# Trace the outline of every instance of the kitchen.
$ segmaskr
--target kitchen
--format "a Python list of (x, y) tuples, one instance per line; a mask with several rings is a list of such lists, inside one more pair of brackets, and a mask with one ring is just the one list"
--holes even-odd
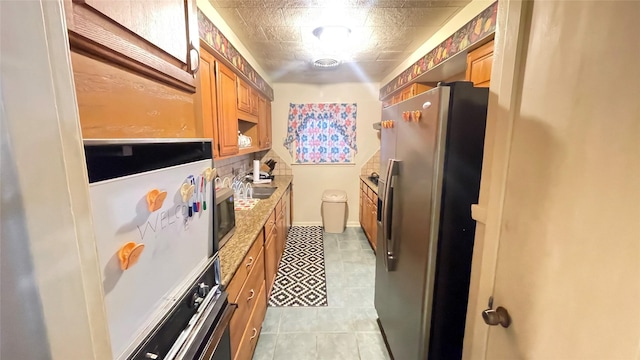
[[(90, 215), (96, 213), (87, 174), (81, 139), (179, 138), (186, 139), (214, 138), (214, 146), (208, 150), (236, 152), (240, 155), (227, 157), (229, 155), (214, 156), (213, 164), (223, 179), (239, 169), (247, 172), (253, 167), (252, 159), (277, 161), (272, 173), (277, 190), (267, 199), (260, 199), (252, 210), (236, 211), (236, 232), (219, 251), (223, 280), (219, 284), (224, 285), (228, 293), (234, 292), (233, 279), (241, 273), (228, 269), (239, 267), (246, 257), (248, 261), (253, 250), (262, 255), (265, 279), (268, 275), (267, 267), (273, 269), (284, 251), (283, 236), (290, 226), (314, 227), (322, 224), (321, 200), (324, 189), (340, 189), (347, 193), (347, 240), (358, 239), (361, 251), (365, 243), (379, 237), (360, 205), (372, 204), (376, 199), (373, 186), (359, 180), (375, 171), (385, 178), (384, 161), (375, 161), (380, 145), (379, 134), (394, 128), (380, 113), (390, 95), (391, 102), (400, 89), (390, 85), (412, 65), (493, 4), (472, 1), (448, 20), (439, 37), (435, 35), (378, 82), (353, 82), (347, 84), (316, 84), (312, 79), (303, 85), (273, 81), (273, 77), (239, 75), (235, 70), (225, 75), (250, 83), (247, 93), (258, 92), (258, 99), (245, 104), (250, 108), (224, 107), (223, 111), (236, 112), (231, 118), (238, 119), (230, 130), (218, 118), (216, 122), (199, 120), (222, 112), (213, 106), (222, 106), (221, 96), (237, 96), (237, 81), (228, 81), (232, 88), (208, 99), (216, 99), (218, 104), (202, 104), (207, 99), (199, 96), (206, 67), (201, 35), (184, 48), (189, 55), (177, 61), (176, 57), (159, 56), (138, 58), (138, 62), (155, 61), (152, 66), (137, 67), (119, 55), (124, 51), (122, 48), (107, 50), (111, 44), (96, 46), (77, 35), (90, 28), (91, 21), (99, 21), (85, 10), (97, 2), (65, 4), (53, 2), (41, 8), (38, 2), (26, 2), (20, 13), (36, 15), (27, 17), (29, 31), (21, 36), (29, 36), (29, 49), (18, 42), (3, 41), (3, 55), (28, 56), (35, 64), (28, 73), (21, 69), (18, 62), (3, 61), (3, 87), (12, 91), (2, 92), (9, 132), (3, 132), (3, 158), (12, 154), (8, 162), (3, 161), (3, 187), (14, 183), (25, 187), (27, 178), (36, 179), (37, 176), (28, 177), (39, 163), (40, 170), (49, 174), (48, 193), (38, 186), (28, 186), (29, 191), (3, 192), (3, 213), (8, 209), (5, 194), (20, 194), (26, 201), (14, 198), (20, 206), (11, 208), (24, 216), (25, 222), (4, 222), (9, 219), (3, 215), (3, 250), (7, 248), (7, 239), (25, 238), (21, 243), (9, 242), (12, 256), (7, 262), (3, 251), (3, 314), (8, 314), (7, 309), (22, 309), (22, 311), (8, 312), (21, 315), (26, 306), (34, 315), (32, 322), (11, 321), (14, 336), (3, 333), (2, 355), (12, 359), (12, 349), (21, 354), (40, 354), (25, 358), (116, 358), (110, 340), (109, 327), (112, 312), (106, 311), (103, 297), (106, 289), (94, 239), (100, 234), (93, 229), (101, 223)], [(508, 250), (513, 255), (519, 253), (509, 240), (517, 230), (508, 227), (500, 234), (500, 223), (511, 219), (522, 228), (517, 235), (533, 245), (533, 234), (544, 239), (561, 236), (556, 231), (563, 227), (555, 222), (559, 215), (576, 208), (582, 208), (582, 218), (590, 220), (585, 228), (569, 228), (564, 235), (575, 234), (586, 245), (580, 248), (585, 259), (603, 251), (592, 235), (605, 227), (616, 234), (611, 241), (617, 241), (621, 247), (607, 248), (606, 271), (602, 274), (618, 274), (621, 266), (627, 269), (626, 275), (616, 275), (633, 285), (637, 245), (625, 226), (610, 228), (613, 224), (634, 224), (638, 214), (637, 203), (632, 200), (639, 194), (630, 182), (637, 175), (637, 165), (633, 161), (610, 163), (610, 172), (617, 184), (607, 195), (575, 193), (580, 189), (567, 184), (583, 182), (585, 187), (600, 186), (604, 176), (593, 172), (594, 161), (606, 155), (626, 159), (623, 155), (637, 153), (637, 145), (629, 136), (637, 134), (637, 125), (629, 121), (637, 118), (637, 108), (624, 113), (625, 104), (630, 104), (633, 91), (615, 99), (607, 95), (617, 106), (616, 114), (620, 128), (603, 131), (600, 139), (590, 139), (599, 145), (598, 152), (582, 157), (582, 153), (551, 151), (562, 147), (582, 146), (583, 128), (569, 133), (552, 123), (546, 124), (563, 137), (549, 137), (544, 129), (519, 126), (528, 124), (526, 116), (514, 109), (517, 102), (544, 119), (563, 120), (556, 115), (575, 105), (581, 117), (594, 120), (586, 125), (595, 130), (600, 122), (596, 121), (597, 114), (603, 114), (603, 105), (592, 101), (594, 108), (583, 108), (584, 104), (568, 105), (561, 101), (571, 95), (555, 94), (553, 99), (546, 92), (546, 78), (532, 74), (553, 74), (557, 78), (574, 79), (576, 72), (559, 72), (545, 63), (552, 60), (535, 57), (546, 31), (562, 31), (557, 29), (542, 29), (528, 26), (550, 17), (567, 25), (564, 34), (573, 37), (558, 40), (562, 44), (570, 39), (585, 45), (587, 40), (568, 30), (579, 21), (576, 13), (591, 19), (599, 18), (617, 37), (602, 39), (597, 44), (590, 45), (593, 55), (587, 55), (583, 47), (571, 54), (560, 47), (558, 53), (551, 56), (558, 61), (584, 61), (589, 70), (594, 63), (587, 60), (616, 48), (621, 66), (608, 72), (607, 77), (623, 78), (619, 68), (628, 69), (624, 76), (637, 77), (637, 68), (625, 64), (634, 64), (638, 55), (627, 49), (628, 35), (619, 30), (632, 22), (638, 8), (631, 2), (621, 5), (603, 3), (574, 5), (536, 3), (535, 6), (500, 2), (495, 22), (504, 26), (506, 35), (497, 34), (494, 46), (503, 54), (494, 61), (479, 201), (470, 210), (472, 219), (477, 223), (462, 357), (513, 358), (508, 335), (519, 329), (518, 321), (535, 321), (524, 315), (529, 308), (554, 297), (555, 294), (566, 294), (560, 301), (565, 307), (570, 300), (578, 310), (592, 305), (579, 299), (588, 297), (600, 307), (608, 307), (611, 299), (603, 294), (593, 294), (578, 275), (571, 276), (575, 270), (585, 271), (584, 262), (571, 254), (572, 240), (567, 240), (567, 244), (541, 242), (542, 248), (529, 248), (534, 254), (544, 255), (547, 250), (569, 260), (559, 268), (568, 273), (567, 277), (547, 282), (548, 291), (537, 283), (546, 266), (558, 266), (545, 260), (545, 256), (538, 257), (540, 264), (526, 262), (526, 257), (515, 257), (528, 268), (520, 268), (506, 260)], [(288, 136), (287, 122), (290, 103), (356, 103), (358, 107), (356, 151), (351, 165), (307, 165), (294, 163), (295, 147), (285, 148), (281, 143)], [(637, 299), (638, 289), (635, 285), (623, 287), (619, 283), (604, 282), (608, 292), (621, 293), (612, 315), (621, 328), (601, 334), (596, 327), (586, 325), (576, 313), (561, 327), (568, 340), (576, 344), (570, 351), (562, 348), (550, 338), (524, 344), (520, 354), (537, 354), (538, 357), (585, 358), (586, 347), (577, 344), (583, 337), (598, 345), (596, 353), (602, 358), (628, 358), (637, 345), (638, 324), (630, 314), (622, 315), (624, 310), (637, 312), (629, 302)], [(271, 337), (276, 352), (278, 339), (294, 335), (260, 336), (259, 327), (267, 325), (262, 319), (269, 310), (251, 304), (244, 314), (238, 307), (237, 312), (243, 316), (230, 322), (243, 320), (238, 327), (242, 358), (250, 358), (254, 351), (269, 351), (260, 342)], [(214, 61), (228, 67), (231, 64), (250, 64), (250, 69), (260, 69), (260, 54), (251, 55), (208, 2), (196, 4), (227, 37), (221, 42), (225, 47), (231, 44), (242, 59), (231, 63), (214, 57)], [(359, 331), (343, 346), (335, 349), (356, 349), (360, 357), (380, 344), (367, 343), (374, 331)], [(13, 282), (5, 280), (15, 271), (29, 286), (17, 289), (16, 294), (35, 295), (21, 305), (5, 294)], [(514, 320), (510, 327), (487, 327), (480, 315), (484, 309), (489, 323), (497, 315), (502, 323), (502, 310), (494, 310), (489, 294), (496, 298), (495, 307), (504, 306)], [(532, 295), (527, 291), (513, 291), (515, 274), (527, 278), (542, 295), (533, 305), (527, 300)], [(605, 221), (594, 221), (602, 215), (594, 209), (589, 200), (599, 199), (601, 204), (627, 210), (619, 218), (605, 217)], [(45, 147), (65, 162), (43, 161), (30, 156), (32, 149)], [(257, 143), (257, 149), (237, 149), (237, 129)], [(546, 157), (550, 165), (584, 164), (575, 166), (572, 171), (549, 173), (541, 161)], [(539, 228), (528, 226), (527, 215), (553, 225), (548, 233), (539, 233)], [(11, 3), (3, 4), (3, 28), (17, 23), (6, 15), (19, 6)], [(250, 260), (246, 280), (239, 277), (236, 293), (242, 292), (254, 269), (261, 268)], [(462, 69), (467, 68), (467, 54), (445, 61), (433, 70), (442, 69), (462, 60)], [(330, 252), (325, 249), (329, 309), (331, 308)], [(59, 208), (58, 218), (55, 211), (47, 211), (51, 219), (43, 218), (35, 204), (46, 204), (42, 209), (51, 210), (51, 204), (65, 204)], [(535, 204), (535, 200), (545, 200), (549, 214), (536, 206), (513, 210), (519, 203)], [(579, 91), (581, 81), (559, 83), (568, 94)], [(615, 336), (621, 336), (622, 345), (613, 350), (599, 345), (606, 340), (613, 341)], [(114, 22), (101, 23), (101, 27), (130, 40), (131, 33), (114, 31)], [(42, 122), (38, 126), (31, 120), (51, 118), (45, 111), (53, 111), (59, 122)], [(26, 99), (41, 101), (42, 107), (18, 107)], [(456, 70), (452, 77), (433, 80), (463, 80), (468, 74)], [(208, 194), (203, 185), (207, 175), (195, 176), (194, 183), (199, 179), (201, 192), (195, 194)], [(149, 193), (149, 212), (156, 199), (164, 199), (161, 193)], [(605, 328), (610, 319), (596, 316), (590, 320)], [(30, 338), (44, 340), (34, 343), (16, 335), (29, 333), (29, 329), (34, 330)], [(320, 346), (320, 335), (314, 341), (313, 351), (330, 351)], [(341, 243), (339, 235), (326, 234), (327, 242)], [(251, 211), (259, 212), (258, 220), (245, 222)], [(551, 107), (536, 106), (533, 99), (544, 99)], [(30, 130), (37, 129), (40, 137), (23, 138)], [(187, 231), (199, 231), (195, 216)], [(16, 108), (22, 110), (23, 125), (13, 121), (19, 118)], [(176, 72), (158, 61), (172, 64), (183, 72)], [(549, 324), (537, 324), (537, 329), (551, 331)], [(33, 221), (40, 219), (50, 225), (37, 227)], [(581, 329), (577, 335), (566, 335), (569, 329)], [(548, 189), (543, 185), (552, 184), (565, 191)], [(18, 75), (33, 82), (17, 83)], [(167, 121), (161, 114), (169, 113), (171, 118), (179, 121)], [(563, 162), (559, 156), (569, 156), (572, 162)], [(516, 160), (534, 165), (522, 168)], [(505, 188), (522, 189), (519, 193), (505, 191)], [(402, 122), (404, 113), (396, 115), (395, 121)], [(61, 22), (60, 14), (67, 14), (67, 23)], [(269, 82), (261, 83), (258, 79), (270, 78), (273, 94)], [(74, 17), (69, 16), (68, 5), (74, 8)], [(372, 126), (382, 120), (380, 132)], [(518, 37), (519, 32), (528, 32), (530, 37)], [(521, 99), (510, 98), (512, 93), (521, 94)], [(487, 157), (487, 149), (493, 149), (494, 156)], [(246, 288), (260, 294), (262, 288)], [(436, 86), (432, 81), (424, 81), (425, 86)], [(213, 188), (215, 181), (212, 179), (205, 182)], [(486, 68), (486, 62), (478, 61), (480, 68)], [(206, 210), (198, 212), (198, 216), (209, 215)], [(334, 341), (338, 336), (321, 336)], [(64, 345), (73, 340), (75, 348)], [(181, 201), (170, 196), (165, 201)], [(619, 196), (627, 193), (628, 202)], [(135, 255), (131, 270), (136, 270)], [(32, 86), (41, 82), (37, 92)], [(339, 333), (349, 333), (351, 329), (343, 329)], [(199, 144), (206, 151), (206, 141)], [(518, 333), (525, 340), (530, 335)], [(101, 146), (90, 142), (84, 146)], [(7, 264), (11, 264), (13, 270), (7, 271)], [(436, 74), (426, 70), (425, 76)], [(513, 75), (523, 71), (524, 77)], [(507, 164), (514, 172), (506, 172)], [(316, 308), (315, 320), (321, 312)], [(271, 105), (271, 112), (262, 112)], [(223, 146), (216, 149), (216, 140)], [(156, 48), (143, 47), (147, 52)], [(197, 11), (193, 3), (192, 16)], [(24, 96), (28, 88), (32, 95)], [(366, 232), (359, 230), (361, 222)], [(590, 276), (602, 276), (589, 271)], [(280, 313), (280, 325), (285, 315)], [(134, 155), (138, 150), (131, 144)], [(26, 132), (16, 131), (23, 126)], [(604, 144), (618, 144), (612, 148)], [(552, 312), (557, 315), (562, 307)], [(3, 40), (9, 32), (3, 31)], [(376, 206), (367, 206), (371, 212)], [(585, 70), (577, 67), (575, 71), (580, 72)], [(66, 234), (64, 241), (59, 234)]]

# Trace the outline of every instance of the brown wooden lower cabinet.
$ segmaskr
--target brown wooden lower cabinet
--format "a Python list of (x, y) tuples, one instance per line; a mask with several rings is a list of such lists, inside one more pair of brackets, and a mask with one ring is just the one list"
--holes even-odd
[(266, 310), (265, 282), (263, 280), (259, 291), (256, 295), (256, 304), (251, 314), (245, 331), (239, 344), (238, 350), (235, 354), (234, 360), (251, 360), (257, 344)]
[(265, 267), (266, 287), (266, 291), (267, 299), (270, 295), (277, 272), (279, 261), (279, 257), (277, 243), (277, 228), (273, 227), (271, 233), (267, 237), (265, 241)]
[(236, 354), (240, 350), (241, 342), (247, 330), (251, 315), (254, 311), (255, 307), (261, 302), (260, 293), (262, 290), (262, 296), (264, 301), (264, 283), (265, 275), (264, 271), (265, 267), (264, 233), (260, 232), (254, 243), (243, 260), (227, 287), (227, 291), (229, 295), (229, 301), (238, 306), (231, 320), (230, 325), (231, 348), (232, 354)]
[(361, 181), (360, 192), (360, 223), (367, 238), (374, 251), (376, 250), (377, 234), (377, 193), (372, 189), (363, 181)]
[[(286, 208), (286, 201), (282, 197), (268, 218), (262, 230), (249, 250), (227, 287), (230, 301), (238, 306), (231, 320), (230, 326), (232, 359), (237, 360), (251, 359), (256, 345), (266, 310), (267, 299), (269, 298), (277, 273), (278, 266), (283, 254), (285, 240), (287, 231), (285, 218)], [(286, 190), (285, 195), (290, 193)]]

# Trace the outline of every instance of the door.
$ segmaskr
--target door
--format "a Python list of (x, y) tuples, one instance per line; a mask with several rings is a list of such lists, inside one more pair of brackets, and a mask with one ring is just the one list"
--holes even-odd
[[(432, 286), (435, 268), (435, 244), (439, 231), (431, 225), (438, 223), (436, 216), (439, 203), (440, 186), (437, 177), (441, 175), (441, 171), (434, 171), (442, 161), (438, 147), (444, 143), (438, 140), (440, 127), (443, 122), (439, 108), (441, 95), (448, 98), (449, 88), (443, 87), (405, 101), (397, 106), (399, 112), (420, 110), (425, 102), (430, 102), (432, 106), (422, 111), (423, 117), (419, 122), (396, 120), (394, 128), (397, 136), (394, 158), (398, 161), (394, 167), (390, 166), (383, 171), (386, 177), (380, 183), (383, 206), (381, 220), (378, 224), (378, 237), (376, 262), (375, 306), (393, 357), (397, 359), (421, 359), (426, 357), (426, 345), (429, 338), (428, 328), (430, 312), (423, 309), (430, 309), (432, 290), (424, 290)], [(386, 146), (383, 129), (382, 148)], [(394, 162), (390, 159), (383, 167)]]
[[(640, 334), (640, 240), (640, 142), (640, 110), (636, 85), (628, 79), (640, 79), (640, 58), (636, 35), (628, 30), (636, 25), (640, 4), (636, 2), (557, 2), (535, 1), (523, 12), (521, 50), (514, 45), (497, 43), (502, 62), (516, 64), (514, 88), (506, 94), (496, 86), (498, 101), (514, 93), (513, 108), (502, 118), (499, 112), (491, 122), (496, 122), (496, 149), (501, 150), (494, 158), (485, 242), (485, 249), (496, 238), (500, 242), (490, 248), (498, 250), (495, 272), (484, 270), (481, 277), (496, 280), (488, 283), (486, 291), (494, 296), (494, 306), (504, 306), (513, 320), (508, 328), (483, 326), (488, 330), (487, 347), (478, 359), (637, 359)], [(575, 30), (589, 23), (590, 34), (600, 34), (595, 38)], [(593, 88), (593, 84), (616, 84), (607, 88)], [(523, 58), (509, 58), (510, 53), (521, 53)], [(495, 165), (503, 154), (506, 165)], [(511, 135), (500, 135), (512, 125)], [(505, 6), (510, 16), (515, 5)], [(514, 119), (502, 128), (501, 120)], [(508, 143), (512, 146), (502, 152), (501, 146)], [(605, 58), (609, 59), (605, 69), (601, 60)], [(543, 22), (555, 26), (537, 26)]]
[(218, 103), (217, 101), (219, 111), (218, 114), (218, 148), (220, 156), (224, 156), (236, 154), (239, 150), (238, 145), (238, 122), (236, 102), (236, 76), (234, 72), (219, 62), (216, 62), (218, 87), (217, 86)]

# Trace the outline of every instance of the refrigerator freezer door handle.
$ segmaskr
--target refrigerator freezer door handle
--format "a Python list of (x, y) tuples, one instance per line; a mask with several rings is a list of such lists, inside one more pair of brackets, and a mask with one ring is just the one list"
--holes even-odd
[(394, 177), (399, 175), (399, 161), (395, 159), (389, 159), (387, 166), (386, 177), (384, 183), (384, 190), (382, 222), (383, 242), (384, 262), (387, 271), (393, 271), (395, 267), (395, 241), (392, 224), (393, 214), (393, 201), (394, 181)]

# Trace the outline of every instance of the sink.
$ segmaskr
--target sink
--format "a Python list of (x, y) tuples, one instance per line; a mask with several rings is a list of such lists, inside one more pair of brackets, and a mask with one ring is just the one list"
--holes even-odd
[(253, 190), (253, 198), (262, 199), (267, 199), (275, 192), (277, 188), (275, 187), (254, 187)]

